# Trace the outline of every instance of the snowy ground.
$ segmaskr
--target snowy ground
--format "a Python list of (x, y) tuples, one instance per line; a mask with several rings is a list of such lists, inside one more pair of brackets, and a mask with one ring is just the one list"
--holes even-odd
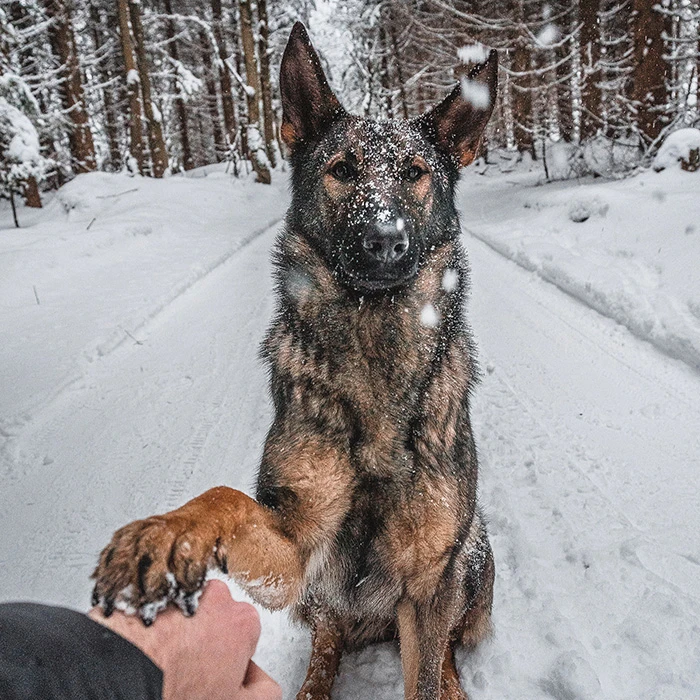
[[(488, 513), (497, 562), (494, 638), (473, 654), (458, 657), (464, 683), (473, 700), (512, 699), (697, 700), (700, 689), (700, 375), (697, 308), (700, 301), (700, 174), (650, 173), (619, 183), (593, 182), (537, 186), (537, 174), (468, 173), (459, 196), (474, 279), (469, 314), (479, 345), (483, 377), (473, 409), (482, 469), (482, 498)], [(269, 252), (288, 198), (284, 176), (271, 188), (233, 181), (215, 168), (160, 182), (96, 174), (73, 181), (40, 213), (19, 212), (28, 228), (9, 230), (9, 211), (0, 213), (0, 599), (47, 600), (86, 609), (95, 557), (115, 528), (132, 519), (169, 509), (219, 482), (250, 491), (271, 414), (265, 376), (255, 353), (272, 311)], [(344, 659), (335, 698), (393, 700), (401, 697), (400, 661), (394, 645), (382, 645)], [(308, 635), (280, 614), (264, 613), (264, 633), (256, 659), (281, 682), (289, 699), (301, 685), (309, 652)], [(584, 223), (576, 212), (587, 203), (591, 212)]]

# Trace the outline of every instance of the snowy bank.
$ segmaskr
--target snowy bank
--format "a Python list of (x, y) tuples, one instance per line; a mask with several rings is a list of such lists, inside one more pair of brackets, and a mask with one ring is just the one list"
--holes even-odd
[(532, 173), (503, 175), (467, 173), (461, 187), (464, 228), (498, 252), (516, 262), (602, 314), (613, 319), (669, 355), (700, 371), (700, 175), (673, 168), (660, 172), (646, 172), (621, 182), (592, 181), (540, 184)]
[(260, 206), (260, 185), (231, 178), (221, 165), (193, 170), (186, 176), (159, 180), (98, 172), (79, 176), (59, 190), (43, 211), (20, 210), (21, 229), (14, 228), (7, 202), (0, 211), (0, 320), (0, 387), (0, 433), (12, 433), (35, 409), (82, 375), (85, 364), (109, 353), (124, 342), (139, 343), (139, 330), (186, 290), (282, 217), (287, 204), (286, 177), (278, 175), (264, 206)]

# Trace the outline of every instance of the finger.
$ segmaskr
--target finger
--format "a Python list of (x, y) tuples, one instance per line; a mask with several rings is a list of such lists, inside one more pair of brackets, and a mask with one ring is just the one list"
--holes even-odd
[(281, 700), (282, 696), (282, 691), (279, 685), (255, 663), (251, 661), (248, 667), (245, 679), (243, 684), (243, 688), (248, 691), (247, 696), (252, 700)]
[(207, 605), (215, 605), (232, 600), (229, 588), (223, 581), (216, 579), (211, 579), (205, 583), (200, 603), (200, 607)]

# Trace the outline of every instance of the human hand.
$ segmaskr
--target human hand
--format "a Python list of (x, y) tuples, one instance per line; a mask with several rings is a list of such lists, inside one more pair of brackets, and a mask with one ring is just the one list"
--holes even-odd
[(98, 607), (91, 609), (89, 616), (140, 648), (163, 671), (163, 700), (281, 700), (281, 688), (251, 660), (256, 648), (260, 633), (259, 615), (252, 605), (234, 601), (223, 581), (212, 580), (206, 584), (196, 615), (187, 618), (178, 610), (172, 608), (161, 613), (150, 627), (146, 628), (139, 618), (116, 612), (106, 619)]

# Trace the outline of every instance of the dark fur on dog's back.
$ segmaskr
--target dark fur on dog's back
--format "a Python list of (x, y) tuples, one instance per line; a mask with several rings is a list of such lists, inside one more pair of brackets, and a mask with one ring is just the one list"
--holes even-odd
[(292, 153), (292, 204), (274, 253), (278, 309), (262, 351), (269, 368), (275, 412), (258, 477), (257, 502), (239, 492), (219, 486), (171, 513), (134, 523), (120, 530), (103, 553), (96, 572), (96, 597), (107, 610), (120, 598), (139, 608), (145, 621), (153, 618), (153, 603), (165, 596), (188, 611), (208, 565), (226, 570), (261, 603), (271, 608), (288, 607), (313, 629), (313, 652), (300, 700), (328, 700), (342, 651), (399, 636), (406, 693), (411, 700), (464, 699), (454, 664), (454, 644), (478, 642), (489, 630), (494, 566), (485, 528), (477, 506), (477, 460), (469, 416), (470, 393), (476, 380), (473, 346), (462, 312), (469, 282), (454, 197), (459, 168), (472, 160), (495, 97), (496, 55), (468, 77), (489, 91), (491, 106), (477, 109), (463, 101), (458, 88), (431, 112), (412, 122), (374, 122), (347, 115), (331, 92), (304, 29), (296, 25), (282, 63), (283, 136)]

